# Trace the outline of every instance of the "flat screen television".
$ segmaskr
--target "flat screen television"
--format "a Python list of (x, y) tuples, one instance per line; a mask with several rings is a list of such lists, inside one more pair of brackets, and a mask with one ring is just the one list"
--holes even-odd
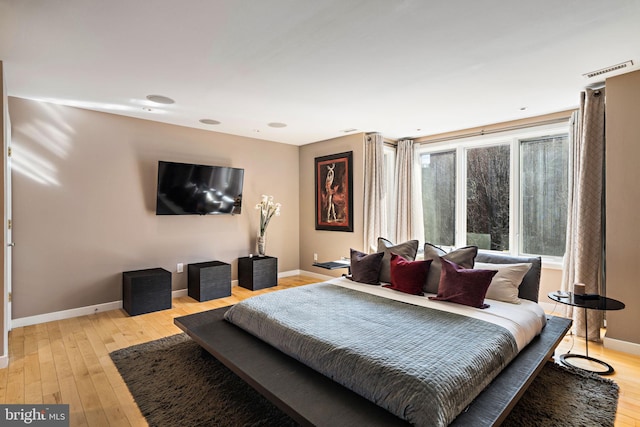
[(157, 198), (156, 203), (156, 215), (192, 215), (241, 214), (242, 196), (244, 169), (219, 166), (212, 166), (159, 161), (158, 166)]

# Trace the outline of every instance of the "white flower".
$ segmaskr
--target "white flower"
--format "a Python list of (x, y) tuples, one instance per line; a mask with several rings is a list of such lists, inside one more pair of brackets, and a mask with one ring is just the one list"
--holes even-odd
[(274, 203), (273, 196), (262, 195), (261, 202), (256, 205), (256, 209), (260, 211), (260, 236), (264, 236), (265, 232), (270, 220), (274, 215), (278, 216), (280, 215), (281, 205), (280, 203)]

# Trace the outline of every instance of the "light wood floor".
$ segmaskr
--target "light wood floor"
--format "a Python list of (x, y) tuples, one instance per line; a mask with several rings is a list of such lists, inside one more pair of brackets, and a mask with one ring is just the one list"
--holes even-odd
[[(293, 276), (281, 279), (277, 287), (255, 292), (235, 286), (231, 297), (199, 303), (187, 296), (173, 299), (173, 309), (131, 317), (122, 310), (114, 310), (81, 317), (14, 329), (9, 335), (9, 367), (0, 370), (0, 403), (38, 404), (65, 403), (70, 405), (70, 426), (147, 426), (145, 421), (109, 356), (111, 351), (182, 332), (172, 323), (175, 317), (229, 305), (253, 295), (301, 285), (318, 281), (309, 277)], [(606, 360), (616, 368), (616, 373), (610, 377), (619, 384), (621, 389), (616, 426), (640, 426), (640, 357), (605, 349), (598, 344), (589, 344), (590, 355)], [(559, 347), (561, 354), (573, 345), (573, 352), (581, 352), (584, 348), (584, 341), (567, 336)]]

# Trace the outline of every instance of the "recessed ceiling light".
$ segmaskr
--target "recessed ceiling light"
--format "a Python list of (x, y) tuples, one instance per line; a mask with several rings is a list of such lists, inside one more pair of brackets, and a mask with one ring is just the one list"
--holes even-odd
[(347, 133), (354, 132), (358, 130), (355, 128), (348, 128), (350, 129), (346, 129), (342, 130), (342, 132)]
[(278, 122), (272, 122), (267, 124), (269, 125), (268, 126), (275, 128), (283, 128), (287, 126), (287, 124)]
[(520, 107), (520, 110), (523, 111), (527, 110), (527, 107)]
[(221, 122), (216, 120), (210, 119), (202, 119), (198, 121), (202, 122), (201, 123), (209, 125), (217, 125), (221, 124)]
[(145, 97), (150, 101), (161, 104), (172, 104), (176, 102), (172, 99), (168, 97), (160, 95), (149, 95)]

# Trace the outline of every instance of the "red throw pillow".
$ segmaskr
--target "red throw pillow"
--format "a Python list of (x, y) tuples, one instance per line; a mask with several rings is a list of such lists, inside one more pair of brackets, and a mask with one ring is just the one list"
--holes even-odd
[(486, 308), (490, 306), (483, 302), (493, 276), (498, 272), (494, 270), (466, 269), (442, 257), (441, 257), (442, 270), (437, 296), (433, 297), (429, 297), (429, 299), (454, 302), (460, 304), (478, 308)]
[(414, 295), (423, 295), (423, 286), (432, 260), (409, 261), (398, 255), (392, 253), (390, 263), (390, 274), (391, 284), (382, 286), (402, 292)]

